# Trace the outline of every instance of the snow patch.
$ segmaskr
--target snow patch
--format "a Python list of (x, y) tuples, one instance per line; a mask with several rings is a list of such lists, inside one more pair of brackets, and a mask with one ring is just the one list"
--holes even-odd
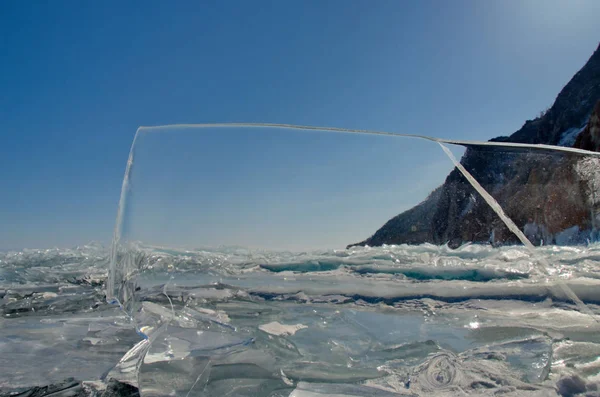
[(572, 244), (575, 244), (581, 240), (580, 231), (579, 227), (577, 225), (570, 228), (564, 230), (556, 234), (555, 239), (556, 244), (560, 246)]
[(575, 142), (577, 137), (585, 128), (587, 124), (587, 121), (583, 126), (579, 128), (575, 127), (568, 129), (562, 133), (561, 132), (561, 137), (558, 143), (558, 146), (571, 147), (573, 146)]
[(467, 203), (467, 204), (460, 214), (460, 218), (464, 217), (466, 215), (472, 211), (476, 202), (476, 199), (474, 195), (472, 194), (471, 194)]
[(278, 336), (285, 335), (293, 335), (300, 330), (308, 327), (302, 324), (288, 325), (284, 325), (278, 322), (273, 322), (265, 324), (259, 326), (259, 329), (267, 333)]

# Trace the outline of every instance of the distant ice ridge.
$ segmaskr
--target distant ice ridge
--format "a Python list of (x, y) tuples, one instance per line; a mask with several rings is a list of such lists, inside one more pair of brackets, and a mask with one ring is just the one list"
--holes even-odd
[[(414, 245), (384, 245), (380, 247), (356, 247), (346, 250), (328, 250), (301, 252), (284, 252), (242, 249), (196, 250), (184, 250), (147, 247), (139, 247), (145, 254), (144, 264), (146, 271), (157, 272), (172, 270), (183, 272), (198, 271), (224, 276), (230, 275), (276, 273), (293, 273), (298, 274), (311, 273), (361, 276), (400, 277), (407, 280), (463, 279), (473, 281), (489, 281), (495, 279), (525, 279), (537, 276), (532, 265), (533, 253), (522, 246), (510, 246), (496, 247), (480, 244), (467, 244), (457, 249), (429, 244)], [(534, 252), (549, 259), (553, 268), (563, 270), (563, 262), (574, 264), (571, 275), (594, 273), (598, 270), (594, 261), (600, 257), (600, 243), (576, 246), (549, 246), (535, 247)], [(461, 273), (469, 271), (478, 272), (471, 275)]]
[[(593, 301), (600, 300), (586, 285), (600, 279), (600, 243), (578, 246), (550, 246), (536, 247), (534, 253), (548, 260), (550, 277), (541, 274), (535, 269), (534, 254), (522, 246), (493, 247), (488, 245), (469, 244), (456, 249), (428, 244), (408, 246), (355, 247), (351, 249), (293, 253), (255, 250), (236, 248), (184, 250), (149, 247), (139, 247), (144, 254), (143, 269), (139, 282), (148, 288), (165, 284), (172, 278), (174, 283), (169, 288), (193, 286), (200, 282), (229, 284), (251, 292), (262, 293), (312, 291), (325, 295), (354, 290), (355, 295), (362, 285), (379, 284), (368, 295), (374, 297), (384, 297), (386, 286), (390, 285), (398, 298), (433, 293), (437, 296), (474, 296), (485, 290), (489, 296), (513, 290), (521, 292), (543, 290), (555, 279), (578, 284), (585, 299)], [(67, 250), (27, 250), (20, 252), (0, 253), (0, 299), (15, 291), (38, 290), (49, 293), (55, 293), (70, 286), (87, 286), (102, 290), (107, 273), (108, 250), (100, 246), (85, 246)], [(576, 229), (563, 237), (569, 243), (580, 233)], [(351, 287), (331, 282), (337, 279), (347, 281)], [(462, 285), (470, 285), (469, 289), (457, 288)], [(495, 288), (502, 285), (496, 294)]]
[(65, 282), (102, 284), (108, 275), (108, 249), (96, 242), (70, 249), (61, 249), (57, 248), (47, 249), (25, 249), (21, 251), (0, 251), (0, 289), (12, 285), (20, 285)]

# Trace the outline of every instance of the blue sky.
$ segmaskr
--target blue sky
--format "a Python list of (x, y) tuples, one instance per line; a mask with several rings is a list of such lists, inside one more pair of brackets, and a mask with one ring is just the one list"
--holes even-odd
[[(302, 250), (340, 248), (366, 238), (390, 218), (422, 201), (434, 188), (442, 183), (451, 168), (451, 163), (437, 143), (415, 138), (257, 127), (247, 128), (214, 128), (167, 127), (140, 130), (135, 145), (123, 227), (123, 239), (166, 246), (192, 248), (231, 245), (282, 250)], [(465, 151), (459, 146), (459, 156)]]
[(124, 167), (131, 141), (139, 125), (240, 121), (306, 124), (371, 129), (478, 140), (510, 134), (551, 104), (561, 88), (586, 61), (598, 45), (600, 29), (595, 16), (600, 15), (600, 2), (595, 0), (562, 2), (546, 0), (481, 2), (480, 1), (436, 1), (192, 1), (168, 2), (0, 1), (0, 109), (0, 248), (72, 246), (94, 240), (107, 242), (111, 237)]

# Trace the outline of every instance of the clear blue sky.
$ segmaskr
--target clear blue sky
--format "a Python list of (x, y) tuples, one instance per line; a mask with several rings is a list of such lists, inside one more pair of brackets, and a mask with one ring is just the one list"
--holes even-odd
[(72, 246), (94, 240), (107, 242), (111, 237), (124, 167), (131, 141), (138, 125), (239, 121), (289, 123), (362, 128), (480, 140), (511, 133), (552, 103), (558, 92), (591, 55), (600, 41), (600, 1), (558, 1), (545, 0), (519, 1), (251, 1), (55, 1), (2, 1), (0, 9), (0, 248)]
[[(254, 248), (301, 250), (343, 248), (350, 243), (362, 241), (394, 215), (417, 204), (445, 179), (452, 165), (437, 143), (415, 138), (257, 127), (249, 128), (180, 128), (166, 127), (158, 129), (141, 129), (135, 144), (123, 230), (124, 239), (165, 246), (191, 248), (226, 245), (244, 246)], [(457, 147), (459, 157), (465, 148)]]

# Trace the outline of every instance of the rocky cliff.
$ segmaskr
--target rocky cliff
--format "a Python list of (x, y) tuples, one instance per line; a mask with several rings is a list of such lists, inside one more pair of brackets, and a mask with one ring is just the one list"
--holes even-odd
[[(588, 156), (568, 155), (547, 150), (515, 149), (493, 146), (469, 146), (460, 162), (498, 202), (507, 214), (528, 236), (535, 244), (570, 243), (596, 232), (599, 222), (596, 218), (599, 205), (596, 201), (596, 192), (600, 192), (600, 181), (596, 181), (600, 168), (600, 160)], [(423, 243), (446, 244), (456, 247), (466, 242), (488, 242), (494, 244), (510, 244), (519, 242), (458, 170), (454, 169), (441, 186), (419, 205), (392, 218), (369, 238), (359, 243), (348, 245), (417, 244)], [(587, 150), (600, 151), (600, 45), (585, 65), (560, 92), (553, 105), (540, 117), (526, 122), (523, 127), (508, 137), (498, 137), (490, 141), (572, 146)]]

